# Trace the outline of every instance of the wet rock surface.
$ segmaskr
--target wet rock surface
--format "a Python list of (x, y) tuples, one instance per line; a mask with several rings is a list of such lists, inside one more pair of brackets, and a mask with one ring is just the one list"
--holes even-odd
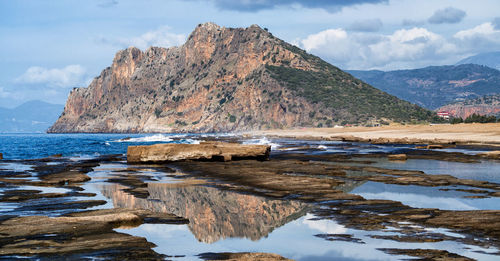
[(245, 145), (236, 143), (218, 142), (203, 142), (199, 144), (161, 144), (137, 146), (129, 146), (127, 152), (127, 163), (134, 163), (169, 162), (187, 160), (204, 160), (227, 161), (234, 159), (252, 159), (265, 160), (269, 159), (271, 147), (267, 145)]
[[(394, 154), (405, 154), (407, 158), (476, 164), (486, 160), (493, 161), (497, 159), (482, 156), (436, 150), (402, 149), (395, 153), (335, 154), (296, 153), (302, 151), (316, 152), (323, 150), (301, 145), (285, 150), (273, 152), (269, 161), (242, 160), (225, 162), (197, 161), (189, 160), (164, 164), (126, 164), (123, 156), (111, 155), (89, 160), (72, 161), (63, 157), (18, 161), (3, 160), (2, 164), (21, 164), (29, 167), (13, 170), (0, 163), (0, 203), (15, 204), (15, 209), (2, 211), (0, 218), (0, 256), (7, 259), (16, 256), (50, 259), (56, 257), (71, 259), (90, 257), (97, 259), (139, 260), (144, 259), (157, 260), (176, 258), (154, 252), (154, 244), (142, 237), (116, 232), (114, 228), (133, 227), (143, 224), (185, 224), (190, 220), (196, 221), (188, 227), (199, 241), (211, 242), (228, 237), (245, 237), (255, 240), (267, 236), (274, 229), (307, 213), (314, 214), (314, 221), (333, 220), (346, 228), (367, 231), (369, 239), (415, 244), (424, 243), (454, 242), (464, 245), (495, 249), (500, 248), (500, 210), (473, 210), (461, 211), (412, 207), (394, 199), (369, 199), (350, 192), (356, 187), (369, 182), (433, 188), (444, 193), (461, 193), (472, 198), (500, 197), (500, 185), (493, 182), (460, 178), (443, 174), (429, 174), (422, 171), (381, 167), (375, 163)], [(442, 249), (384, 247), (379, 250), (397, 258), (410, 256), (426, 260), (472, 260), (460, 253)], [(252, 253), (204, 253), (198, 257), (208, 260), (288, 260), (275, 254)], [(87, 191), (83, 187), (95, 178), (91, 172), (108, 165), (100, 178), (111, 185), (101, 190), (102, 195), (113, 199), (114, 209), (96, 209), (108, 202)], [(330, 243), (351, 243), (363, 247), (367, 240), (348, 233), (328, 233), (315, 234)], [(161, 184), (162, 177), (185, 181), (179, 184)], [(195, 192), (189, 188), (193, 184), (203, 187)], [(237, 214), (241, 208), (246, 208), (245, 216)], [(248, 195), (260, 195), (263, 199), (255, 200)], [(228, 196), (225, 191), (237, 192), (236, 196)], [(222, 201), (229, 207), (221, 210)], [(173, 186), (166, 191), (162, 186)], [(433, 229), (444, 229), (452, 234)], [(381, 231), (393, 234), (376, 234)], [(221, 215), (225, 218), (220, 220), (216, 218)]]
[(397, 255), (407, 255), (411, 256), (418, 257), (418, 259), (411, 259), (414, 260), (444, 260), (467, 261), (471, 261), (475, 259), (469, 258), (443, 250), (429, 249), (400, 249), (382, 248), (380, 250), (390, 254)]
[(276, 254), (264, 253), (230, 253), (224, 252), (226, 253), (203, 253), (199, 255), (200, 258), (207, 261), (215, 261), (224, 260), (237, 261), (235, 260), (244, 261), (249, 261), (253, 260), (260, 261), (265, 261), (288, 260), (292, 260), (283, 257)]
[[(371, 166), (371, 160), (387, 156), (383, 154), (355, 155), (312, 155), (284, 153), (273, 155), (270, 161), (264, 162), (242, 161), (218, 163), (208, 162), (182, 162), (171, 164), (187, 173), (213, 181), (221, 181), (218, 185), (220, 188), (256, 194), (274, 198), (291, 199), (318, 204), (319, 207), (311, 212), (320, 219), (331, 219), (349, 228), (371, 231), (386, 230), (392, 227), (398, 227), (399, 236), (373, 238), (405, 242), (429, 242), (454, 241), (466, 244), (498, 248), (500, 244), (500, 210), (485, 210), (463, 211), (442, 210), (435, 208), (417, 208), (408, 206), (394, 200), (370, 200), (354, 194), (347, 193), (353, 185), (370, 181), (391, 184), (433, 187), (438, 186), (457, 187), (464, 186), (469, 189), (454, 189), (476, 194), (476, 197), (494, 197), (499, 195), (500, 185), (492, 182), (457, 178), (450, 175), (427, 174), (422, 171), (391, 169)], [(427, 151), (422, 153), (409, 153), (408, 157), (463, 162), (476, 162), (481, 156), (445, 152)], [(410, 255), (432, 260), (445, 260), (449, 258), (457, 260), (469, 260), (468, 258), (445, 251), (431, 251), (427, 254), (422, 251), (410, 251), (384, 250), (384, 252), (397, 255), (405, 253)], [(422, 233), (416, 236), (414, 226), (434, 228), (445, 228), (457, 233), (466, 234), (465, 238), (448, 236), (440, 233)], [(336, 235), (322, 234), (317, 236), (330, 241), (345, 241), (363, 243), (350, 235), (334, 234)], [(413, 226), (400, 225), (409, 223)]]
[[(162, 213), (136, 209), (122, 209), (118, 208), (83, 211), (86, 209), (106, 204), (105, 200), (95, 200), (96, 193), (82, 192), (82, 185), (92, 179), (86, 174), (101, 163), (124, 159), (105, 156), (97, 159), (73, 161), (59, 157), (34, 160), (16, 161), (3, 161), (7, 163), (26, 166), (26, 170), (11, 171), (0, 167), (0, 186), (3, 190), (0, 197), (0, 202), (12, 204), (17, 203), (12, 211), (4, 211), (0, 217), (0, 258), (13, 259), (22, 256), (44, 260), (63, 259), (84, 259), (127, 260), (163, 260), (167, 257), (152, 250), (155, 245), (144, 238), (116, 232), (113, 229), (120, 227), (133, 227), (144, 223), (155, 224), (187, 224), (188, 220), (169, 213)], [(40, 215), (45, 213), (51, 216)]]

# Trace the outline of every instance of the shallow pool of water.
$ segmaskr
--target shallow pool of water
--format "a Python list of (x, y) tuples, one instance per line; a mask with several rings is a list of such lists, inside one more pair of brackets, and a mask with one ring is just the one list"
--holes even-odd
[[(417, 208), (436, 208), (444, 210), (496, 210), (500, 204), (500, 198), (496, 197), (480, 198), (464, 198), (467, 196), (474, 196), (475, 194), (452, 190), (459, 188), (468, 188), (463, 186), (459, 187), (426, 187), (407, 185), (401, 185), (387, 184), (369, 181), (360, 186), (353, 189), (351, 193), (359, 195), (367, 199), (382, 199), (399, 201), (406, 205)], [(445, 191), (439, 189), (453, 189)]]
[(376, 159), (376, 163), (372, 166), (391, 169), (412, 170), (418, 170), (423, 171), (427, 174), (446, 174), (463, 179), (471, 179), (492, 182), (500, 184), (500, 161), (482, 161), (479, 163), (466, 163), (445, 161), (417, 159), (409, 159), (405, 161), (390, 161), (386, 159)]

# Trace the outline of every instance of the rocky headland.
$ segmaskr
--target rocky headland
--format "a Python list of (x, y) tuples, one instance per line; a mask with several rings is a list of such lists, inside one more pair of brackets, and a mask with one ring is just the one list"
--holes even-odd
[(117, 53), (111, 66), (107, 68), (86, 88), (76, 88), (71, 91), (63, 113), (47, 132), (220, 132), (277, 128), (331, 126), (350, 123), (403, 122), (431, 120), (433, 113), (374, 88), (315, 56), (277, 38), (255, 24), (247, 28), (225, 28), (212, 23), (199, 24), (182, 46), (169, 48), (151, 47), (144, 51), (131, 47)]

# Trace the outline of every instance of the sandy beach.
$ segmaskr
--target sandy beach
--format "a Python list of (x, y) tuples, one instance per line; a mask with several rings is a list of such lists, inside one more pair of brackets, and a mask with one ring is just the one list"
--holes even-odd
[(376, 143), (394, 143), (417, 144), (423, 143), (444, 144), (494, 145), (495, 146), (500, 146), (500, 123), (490, 123), (488, 124), (447, 124), (425, 125), (396, 125), (376, 127), (348, 127), (326, 128), (307, 128), (284, 130), (279, 129), (256, 131), (245, 133), (247, 135), (260, 135), (272, 137), (290, 137), (304, 139), (315, 139), (335, 140), (356, 141)]

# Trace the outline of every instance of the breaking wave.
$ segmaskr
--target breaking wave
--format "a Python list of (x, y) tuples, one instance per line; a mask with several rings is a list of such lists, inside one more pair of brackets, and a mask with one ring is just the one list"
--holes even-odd
[(141, 137), (132, 138), (130, 137), (120, 139), (115, 141), (116, 142), (170, 142), (174, 140), (169, 136), (161, 134), (156, 134), (156, 135)]
[(185, 139), (186, 135), (170, 135), (160, 134), (157, 134), (148, 136), (140, 137), (133, 137), (135, 138), (128, 137), (113, 141), (114, 142), (129, 142), (134, 143), (155, 142), (178, 143), (185, 144), (199, 144), (201, 140), (186, 138)]
[(271, 147), (271, 149), (276, 149), (282, 145), (280, 145), (276, 143), (274, 143), (268, 139), (266, 138), (268, 137), (262, 137), (264, 138), (256, 139), (252, 139), (241, 142), (244, 144), (264, 145), (270, 145)]

